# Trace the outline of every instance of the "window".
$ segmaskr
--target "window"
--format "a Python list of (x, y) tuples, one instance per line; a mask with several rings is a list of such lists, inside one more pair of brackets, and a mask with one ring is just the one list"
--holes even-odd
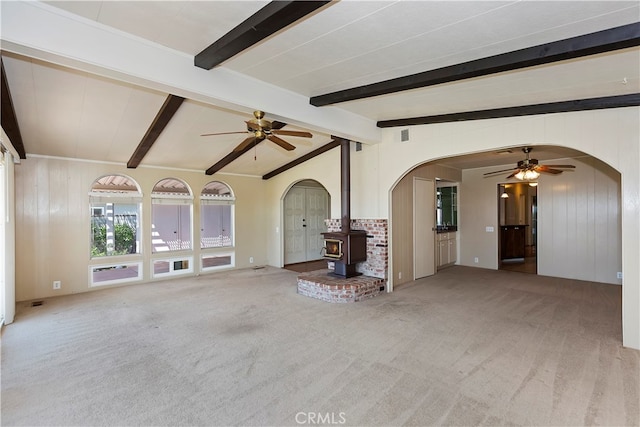
[(157, 253), (192, 249), (192, 209), (193, 199), (191, 191), (183, 181), (171, 177), (160, 181), (155, 185), (152, 194), (152, 252)]
[(91, 258), (135, 254), (140, 253), (140, 212), (142, 195), (136, 182), (128, 177), (120, 175), (108, 175), (100, 178), (93, 182), (90, 193), (91, 253)]
[(209, 271), (226, 268), (232, 267), (236, 264), (234, 258), (235, 254), (232, 252), (225, 252), (221, 253), (211, 254), (206, 254), (202, 255), (201, 260), (201, 267), (202, 271)]
[(119, 264), (113, 264), (90, 266), (90, 286), (93, 287), (116, 284), (140, 280), (142, 279), (142, 262), (133, 262), (135, 263)]
[(230, 188), (226, 184), (216, 181), (212, 181), (205, 186), (201, 193), (200, 199), (201, 211), (200, 220), (201, 240), (201, 249), (211, 248), (230, 247), (234, 246), (233, 237), (233, 211), (235, 200)]
[(193, 273), (193, 257), (185, 257), (183, 258), (157, 259), (153, 261), (153, 277), (159, 277), (176, 275), (188, 273)]

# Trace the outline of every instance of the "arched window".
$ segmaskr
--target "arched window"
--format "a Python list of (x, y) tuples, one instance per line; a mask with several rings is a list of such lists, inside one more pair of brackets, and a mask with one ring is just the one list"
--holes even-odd
[(121, 175), (108, 175), (97, 179), (92, 184), (90, 194), (90, 208), (92, 237), (91, 248), (91, 258), (140, 253), (140, 209), (142, 198), (142, 194), (137, 183), (131, 178)]
[[(200, 228), (201, 248), (206, 251), (202, 256), (201, 265), (203, 270), (208, 270), (229, 267), (234, 265), (234, 253), (232, 249), (234, 245), (234, 210), (235, 198), (230, 188), (224, 183), (217, 181), (212, 181), (205, 185), (200, 195), (201, 214), (200, 219)], [(222, 248), (222, 250), (215, 250), (215, 248)]]
[(154, 187), (152, 193), (152, 253), (186, 250), (192, 249), (192, 211), (193, 197), (190, 189), (183, 181), (173, 178), (166, 178), (158, 182)]
[(212, 181), (206, 185), (202, 191), (200, 198), (201, 212), (201, 248), (228, 247), (233, 246), (233, 207), (235, 200), (230, 188), (226, 184), (216, 181)]
[[(142, 195), (139, 185), (131, 178), (121, 175), (105, 175), (93, 181), (89, 194), (90, 204), (91, 243), (90, 286), (98, 286), (142, 280), (142, 262), (134, 257), (141, 252), (141, 211)], [(114, 261), (115, 257), (124, 257)]]

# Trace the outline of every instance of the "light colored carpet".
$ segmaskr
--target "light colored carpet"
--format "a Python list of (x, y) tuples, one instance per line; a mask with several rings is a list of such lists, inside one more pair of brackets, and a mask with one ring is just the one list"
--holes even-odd
[(20, 303), (15, 323), (4, 328), (2, 339), (2, 425), (308, 425), (319, 422), (351, 425), (639, 425), (640, 352), (621, 347), (621, 287), (550, 278), (511, 272), (452, 267), (397, 291), (355, 304), (332, 304), (296, 295), (296, 272), (274, 268), (234, 271), (48, 299), (39, 308)]

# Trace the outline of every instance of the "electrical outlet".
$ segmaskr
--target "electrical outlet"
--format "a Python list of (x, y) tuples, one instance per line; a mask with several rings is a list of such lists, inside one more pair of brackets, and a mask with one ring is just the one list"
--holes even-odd
[(623, 275), (622, 272), (617, 272), (617, 279), (623, 279)]
[(249, 261), (251, 264), (254, 262), (254, 258), (252, 257), (251, 258), (250, 256)]
[(398, 275), (398, 279), (402, 279), (402, 272), (399, 272)]
[(53, 289), (56, 290), (61, 289), (61, 281), (53, 281)]
[(479, 258), (477, 257), (474, 258), (474, 263), (479, 263)]

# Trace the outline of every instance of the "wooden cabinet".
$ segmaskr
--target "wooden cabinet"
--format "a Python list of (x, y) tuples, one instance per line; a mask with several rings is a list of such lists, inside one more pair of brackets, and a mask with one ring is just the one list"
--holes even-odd
[(438, 233), (436, 238), (437, 244), (437, 264), (438, 268), (443, 267), (456, 262), (457, 260), (457, 232), (449, 232), (447, 233)]
[(505, 226), (500, 226), (501, 260), (517, 260), (522, 259), (523, 261), (525, 256), (526, 234), (525, 236), (526, 225), (503, 225)]

